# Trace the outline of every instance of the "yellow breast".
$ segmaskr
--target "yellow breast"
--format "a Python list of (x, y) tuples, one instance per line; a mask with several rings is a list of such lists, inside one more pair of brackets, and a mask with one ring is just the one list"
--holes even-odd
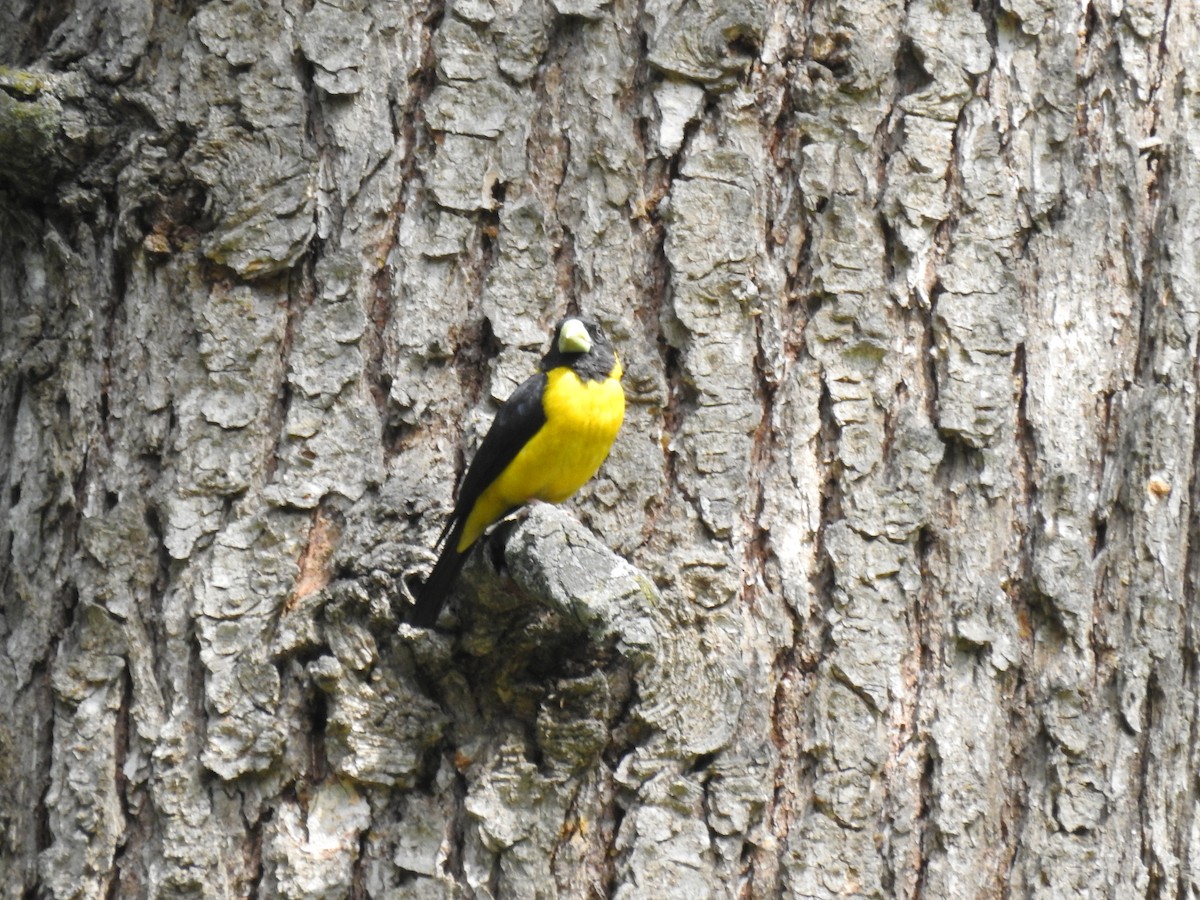
[(547, 373), (547, 386), (543, 394), (543, 409), (546, 419), (542, 427), (479, 498), (468, 519), (459, 543), (459, 550), (469, 547), (490, 524), (510, 510), (534, 499), (558, 503), (568, 498), (592, 477), (606, 458), (623, 421), (625, 399), (619, 380), (622, 372), (619, 361), (611, 377), (601, 381), (584, 381), (572, 370), (563, 366)]
[(532, 488), (531, 493), (519, 501), (524, 502), (534, 498), (556, 503), (565, 500), (592, 477), (606, 458), (623, 421), (625, 399), (619, 380), (619, 365), (613, 376), (600, 382), (583, 381), (570, 368), (559, 368), (547, 373), (548, 385), (542, 399), (546, 422), (536, 436), (518, 455), (505, 474), (512, 470), (514, 486), (518, 492)]

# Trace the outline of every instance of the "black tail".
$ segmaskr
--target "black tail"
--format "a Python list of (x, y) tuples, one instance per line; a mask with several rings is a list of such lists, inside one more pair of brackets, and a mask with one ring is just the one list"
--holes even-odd
[(462, 530), (462, 522), (458, 522), (448, 533), (443, 532), (442, 540), (442, 549), (433, 569), (416, 596), (416, 603), (407, 616), (408, 623), (418, 627), (430, 628), (435, 624), (451, 587), (470, 553), (471, 547), (463, 552), (458, 552), (457, 546)]

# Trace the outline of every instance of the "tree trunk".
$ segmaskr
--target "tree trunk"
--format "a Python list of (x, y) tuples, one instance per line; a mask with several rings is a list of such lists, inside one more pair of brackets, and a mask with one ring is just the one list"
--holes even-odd
[[(1192, 3), (984, 1), (457, 0), (446, 7), (354, 0), (5, 1), (0, 13), (0, 685), (0, 895), (9, 898), (214, 897), (1195, 897), (1200, 895), (1197, 438), (1200, 217), (1200, 15)], [(535, 367), (553, 321), (571, 309), (600, 317), (626, 363), (627, 423), (600, 475), (565, 508), (538, 507), (495, 533), (473, 557), (437, 633), (399, 624), (452, 500), (454, 485), (499, 400)]]

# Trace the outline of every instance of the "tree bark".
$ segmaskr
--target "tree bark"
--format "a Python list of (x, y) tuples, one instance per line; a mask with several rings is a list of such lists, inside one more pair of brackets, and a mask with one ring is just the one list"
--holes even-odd
[[(1197, 449), (1200, 311), (1200, 14), (1183, 2), (756, 0), (458, 0), (447, 6), (353, 0), (6, 2), (0, 9), (0, 809), (2, 897), (1192, 897), (1200, 895)], [(602, 473), (564, 509), (540, 506), (498, 529), (469, 563), (440, 633), (400, 625), (410, 589), (428, 568), (456, 481), (499, 401), (536, 365), (553, 320), (576, 309), (601, 317), (626, 364), (627, 423)]]

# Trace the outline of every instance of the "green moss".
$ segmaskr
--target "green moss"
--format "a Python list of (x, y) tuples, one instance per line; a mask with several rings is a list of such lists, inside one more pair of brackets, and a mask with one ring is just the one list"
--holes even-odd
[(48, 90), (50, 86), (49, 78), (42, 74), (0, 66), (0, 88), (9, 93), (15, 93), (27, 97), (34, 97)]
[(21, 193), (36, 191), (53, 182), (64, 163), (57, 148), (63, 111), (48, 77), (29, 72), (0, 67), (0, 176)]
[(38, 103), (14, 101), (0, 93), (0, 134), (0, 141), (7, 141), (11, 143), (36, 135), (40, 141), (43, 136), (52, 136), (59, 122), (58, 111)]

